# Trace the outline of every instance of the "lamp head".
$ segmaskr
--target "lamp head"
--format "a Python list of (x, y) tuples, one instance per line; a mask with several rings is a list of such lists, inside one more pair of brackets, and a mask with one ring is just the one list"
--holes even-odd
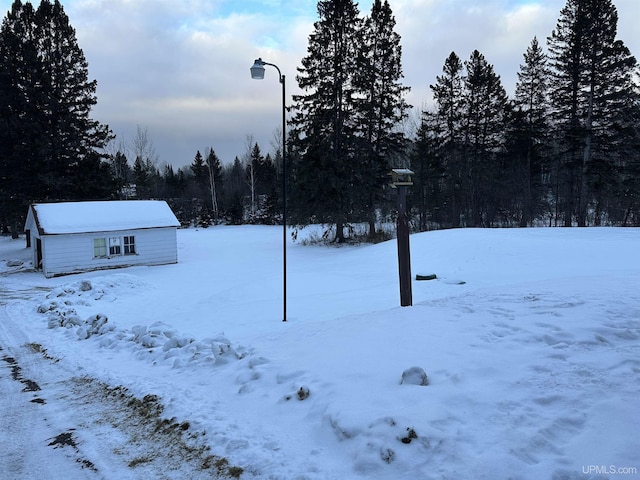
[(257, 58), (254, 62), (253, 66), (250, 68), (251, 74), (252, 79), (264, 79), (265, 71), (264, 65), (265, 65), (261, 58)]

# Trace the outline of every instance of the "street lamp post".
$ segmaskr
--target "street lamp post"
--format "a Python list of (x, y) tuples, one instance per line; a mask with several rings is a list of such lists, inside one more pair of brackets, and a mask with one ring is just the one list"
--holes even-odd
[(282, 86), (282, 181), (283, 203), (283, 229), (282, 233), (283, 237), (283, 321), (287, 322), (287, 252), (286, 245), (287, 237), (286, 224), (287, 218), (286, 195), (286, 119), (285, 86), (285, 75), (283, 75), (277, 65), (271, 63), (265, 62), (259, 57), (250, 69), (252, 79), (256, 79), (260, 80), (264, 79), (265, 71), (264, 65), (268, 65), (273, 67), (277, 70), (279, 77), (279, 81)]

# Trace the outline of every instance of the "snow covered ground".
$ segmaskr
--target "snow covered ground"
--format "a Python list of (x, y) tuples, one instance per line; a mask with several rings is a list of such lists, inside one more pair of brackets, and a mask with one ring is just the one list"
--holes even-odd
[[(615, 228), (487, 230), (463, 229), (411, 235), (412, 274), (437, 274), (437, 280), (413, 282), (413, 307), (399, 307), (396, 241), (354, 247), (288, 246), (288, 322), (282, 322), (282, 239), (280, 227), (241, 226), (178, 230), (179, 264), (96, 272), (50, 279), (30, 270), (23, 239), (0, 238), (0, 359), (0, 470), (10, 479), (50, 478), (81, 479), (212, 478), (215, 472), (242, 479), (595, 479), (640, 478), (640, 230)], [(420, 375), (402, 377), (413, 366), (427, 373), (428, 386)]]

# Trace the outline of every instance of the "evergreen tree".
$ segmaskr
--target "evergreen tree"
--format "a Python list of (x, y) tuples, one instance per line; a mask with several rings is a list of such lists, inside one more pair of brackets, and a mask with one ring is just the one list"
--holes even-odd
[(351, 0), (320, 0), (317, 7), (319, 20), (314, 23), (314, 29), (309, 38), (307, 53), (298, 69), (297, 82), (303, 94), (293, 96), (292, 117), (291, 122), (295, 155), (291, 157), (294, 181), (290, 211), (294, 222), (305, 225), (312, 220), (336, 225), (336, 242), (344, 241), (344, 226), (352, 218), (353, 206), (353, 186), (359, 183), (358, 170), (355, 164), (354, 127), (354, 97), (358, 94), (352, 78), (357, 67), (357, 56), (360, 45), (360, 21), (357, 5)]
[(132, 172), (133, 180), (135, 187), (136, 197), (140, 199), (147, 199), (151, 197), (152, 183), (152, 172), (149, 171), (148, 165), (144, 162), (140, 156), (137, 156), (135, 160)]
[(195, 156), (193, 161), (190, 166), (191, 172), (193, 175), (195, 186), (198, 197), (201, 197), (208, 185), (208, 168), (200, 151), (198, 150)]
[(110, 200), (117, 189), (117, 180), (113, 175), (111, 169), (111, 165), (103, 160), (97, 153), (92, 153), (80, 159), (74, 168), (73, 176), (74, 180), (68, 193), (68, 198), (74, 198), (86, 200)]
[[(97, 102), (95, 94), (97, 82), (88, 80), (88, 64), (76, 40), (75, 31), (71, 26), (59, 0), (52, 2), (42, 0), (36, 14), (36, 24), (38, 32), (38, 53), (43, 75), (41, 79), (41, 113), (46, 114), (43, 151), (43, 164), (39, 169), (52, 198), (66, 198), (65, 191), (69, 184), (62, 179), (68, 178), (72, 186), (77, 180), (74, 170), (86, 156), (95, 156), (98, 149), (104, 148), (111, 137), (108, 128), (89, 117), (91, 109)], [(101, 168), (98, 163), (95, 168)]]
[(223, 175), (221, 163), (213, 148), (209, 148), (207, 155), (206, 162), (209, 180), (209, 190), (211, 198), (211, 207), (214, 221), (218, 221), (219, 215), (219, 198), (223, 185)]
[(225, 213), (229, 222), (233, 224), (239, 224), (243, 222), (244, 218), (244, 199), (248, 192), (247, 185), (245, 181), (245, 170), (242, 163), (238, 157), (235, 157), (234, 161), (231, 165), (227, 165), (223, 172), (225, 182), (223, 187), (225, 203)]
[[(260, 166), (259, 173), (261, 180), (260, 191), (264, 198), (264, 219), (265, 223), (272, 224), (277, 223), (282, 216), (280, 200), (280, 191), (281, 193), (280, 182), (281, 176), (276, 166), (276, 162), (272, 159), (271, 154), (267, 154)], [(275, 155), (279, 155), (278, 150)]]
[(188, 190), (189, 195), (194, 202), (193, 210), (195, 213), (196, 223), (201, 226), (209, 226), (213, 220), (211, 213), (212, 211), (209, 207), (211, 204), (211, 198), (209, 194), (210, 180), (209, 169), (199, 149), (189, 167), (191, 175), (189, 176), (190, 182), (190, 186)]
[(508, 110), (508, 99), (499, 77), (481, 53), (475, 50), (464, 65), (453, 51), (446, 60), (443, 69), (443, 75), (437, 77), (435, 85), (431, 85), (438, 112), (423, 114), (423, 122), (419, 132), (418, 150), (427, 157), (421, 162), (414, 158), (414, 164), (418, 163), (422, 172), (427, 166), (436, 183), (423, 183), (422, 188), (429, 188), (441, 203), (440, 208), (446, 208), (447, 214), (439, 213), (439, 219), (449, 218), (450, 224), (455, 227), (463, 225), (475, 226), (492, 225), (505, 202), (504, 187), (506, 173), (504, 152), (506, 117)]
[(448, 202), (445, 187), (445, 176), (446, 170), (443, 128), (444, 124), (436, 113), (425, 110), (422, 114), (422, 120), (417, 132), (414, 148), (411, 154), (411, 168), (415, 174), (413, 178), (414, 184), (412, 188), (413, 198), (413, 205), (418, 208), (419, 230), (423, 231), (428, 230), (430, 224), (434, 223), (442, 226), (450, 223), (450, 219), (447, 215), (446, 207)]
[(39, 111), (40, 99), (37, 89), (42, 77), (42, 68), (38, 56), (38, 33), (36, 23), (36, 13), (31, 3), (23, 4), (20, 0), (16, 0), (2, 23), (0, 31), (0, 119), (2, 123), (0, 130), (0, 194), (1, 209), (17, 236), (17, 224), (26, 211), (27, 204), (35, 199), (40, 198), (38, 193), (41, 189), (37, 168), (40, 157), (39, 144), (43, 142), (39, 139), (45, 126)]
[(572, 226), (574, 218), (579, 226), (587, 225), (589, 210), (601, 211), (601, 205), (607, 190), (615, 191), (616, 167), (620, 160), (619, 151), (615, 146), (621, 143), (621, 126), (629, 116), (629, 110), (637, 93), (633, 78), (637, 63), (623, 43), (616, 39), (618, 15), (612, 0), (568, 0), (561, 12), (556, 28), (548, 39), (549, 54), (552, 73), (551, 96), (558, 148), (560, 181), (563, 187), (559, 195), (564, 218), (564, 226)]
[(383, 189), (388, 181), (389, 166), (389, 158), (402, 152), (405, 144), (403, 131), (398, 128), (407, 117), (410, 107), (403, 98), (410, 89), (401, 84), (402, 73), (400, 36), (394, 31), (396, 22), (387, 0), (375, 0), (372, 6), (371, 14), (365, 20), (361, 32), (362, 41), (358, 53), (358, 64), (354, 76), (354, 86), (357, 91), (356, 105), (356, 132), (359, 148), (357, 152), (357, 166), (360, 182), (354, 186), (359, 209), (365, 216), (370, 218), (370, 234), (375, 234), (375, 208), (383, 196)]
[(436, 76), (436, 83), (430, 86), (437, 106), (437, 112), (435, 120), (439, 126), (434, 128), (429, 127), (433, 122), (423, 122), (422, 126), (435, 132), (441, 139), (437, 147), (437, 154), (440, 159), (439, 163), (445, 168), (443, 175), (443, 186), (447, 215), (453, 227), (459, 227), (463, 211), (464, 197), (463, 193), (467, 180), (467, 176), (464, 170), (464, 160), (462, 148), (463, 142), (463, 63), (454, 51), (445, 60), (442, 76)]
[(114, 178), (116, 188), (119, 198), (123, 199), (128, 197), (128, 187), (132, 180), (132, 170), (124, 153), (119, 150), (111, 157), (111, 174)]
[(165, 188), (162, 197), (168, 199), (174, 198), (178, 196), (178, 178), (171, 164), (167, 164), (164, 168), (163, 177), (163, 181)]
[(625, 115), (619, 119), (619, 127), (618, 140), (615, 145), (618, 149), (619, 157), (619, 187), (613, 196), (613, 209), (612, 216), (623, 226), (631, 225), (640, 227), (640, 93), (636, 91), (635, 99), (630, 99), (629, 105), (625, 106), (624, 111)]
[(150, 185), (150, 189), (149, 194), (150, 198), (161, 198), (163, 193), (164, 188), (164, 184), (160, 170), (149, 158), (145, 163), (145, 167), (147, 171), (148, 176)]
[(465, 62), (466, 75), (464, 79), (464, 116), (463, 120), (464, 136), (464, 168), (467, 173), (468, 184), (466, 193), (467, 217), (468, 226), (488, 226), (493, 223), (499, 203), (505, 199), (500, 194), (499, 184), (503, 171), (499, 155), (504, 145), (505, 118), (507, 103), (507, 96), (499, 76), (494, 73), (493, 66), (489, 64), (481, 53), (475, 50), (469, 60)]
[(259, 194), (258, 190), (259, 174), (259, 169), (260, 165), (263, 161), (263, 158), (261, 150), (258, 144), (255, 142), (249, 151), (245, 169), (246, 173), (246, 181), (249, 188), (251, 197), (250, 208), (251, 221), (254, 222), (258, 207), (258, 202)]
[(0, 177), (5, 183), (3, 188), (16, 203), (12, 208), (26, 209), (26, 204), (35, 200), (76, 199), (85, 193), (74, 185), (86, 178), (86, 168), (93, 166), (97, 173), (104, 172), (100, 153), (111, 137), (108, 127), (90, 119), (90, 111), (97, 101), (95, 96), (96, 82), (88, 80), (88, 64), (76, 40), (75, 33), (59, 1), (42, 0), (36, 11), (31, 4), (15, 0), (0, 29), (0, 107), (5, 128), (0, 138), (2, 159)]
[(276, 216), (277, 198), (278, 192), (276, 182), (278, 177), (276, 171), (275, 166), (269, 154), (264, 156), (258, 144), (255, 143), (250, 153), (246, 168), (246, 180), (250, 190), (251, 198), (251, 222), (257, 222), (271, 224), (276, 221)]
[(255, 222), (271, 224), (276, 221), (278, 192), (276, 184), (277, 177), (275, 166), (269, 154), (263, 155), (259, 145), (255, 143), (252, 148), (245, 168), (246, 172), (246, 179), (251, 195), (251, 221)]
[(524, 55), (524, 64), (520, 66), (515, 93), (515, 109), (512, 113), (508, 133), (508, 145), (509, 155), (513, 158), (509, 190), (519, 212), (519, 226), (527, 226), (544, 211), (544, 202), (547, 192), (544, 177), (548, 170), (547, 164), (549, 127), (548, 116), (549, 109), (548, 94), (549, 71), (547, 65), (547, 58), (535, 37)]
[(36, 84), (39, 77), (35, 32), (35, 11), (30, 3), (24, 4), (15, 0), (11, 9), (3, 21), (0, 33), (0, 219), (4, 229), (10, 227), (13, 237), (17, 238), (29, 202), (37, 197), (38, 187), (36, 165), (38, 158), (37, 150), (29, 145), (28, 140), (36, 138), (38, 125), (35, 121), (39, 111), (35, 102), (30, 102), (27, 86)]

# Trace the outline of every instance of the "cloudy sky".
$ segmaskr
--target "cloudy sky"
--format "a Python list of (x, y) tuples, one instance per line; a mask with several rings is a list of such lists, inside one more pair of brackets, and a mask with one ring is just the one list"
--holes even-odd
[[(257, 57), (278, 65), (285, 76), (288, 95), (296, 92), (296, 68), (306, 53), (308, 38), (317, 17), (316, 0), (61, 0), (89, 64), (89, 77), (98, 81), (98, 103), (93, 112), (94, 118), (108, 125), (118, 136), (117, 144), (125, 148), (133, 142), (138, 126), (146, 131), (155, 151), (159, 166), (168, 163), (177, 168), (191, 163), (197, 151), (212, 147), (224, 163), (244, 155), (249, 135), (266, 152), (272, 151), (275, 133), (281, 122), (281, 89), (275, 69), (267, 67), (265, 80), (257, 81), (250, 78), (249, 68)], [(429, 86), (441, 72), (444, 61), (452, 50), (465, 61), (474, 49), (478, 49), (501, 77), (509, 95), (513, 94), (516, 75), (524, 53), (535, 35), (543, 43), (554, 28), (566, 0), (389, 0), (397, 22), (396, 31), (402, 36), (404, 84), (412, 89), (406, 100), (415, 107), (414, 117), (431, 99)], [(640, 56), (640, 35), (637, 30), (640, 8), (639, 0), (613, 0), (619, 12), (618, 36), (636, 56)], [(361, 0), (358, 5), (362, 15), (370, 13), (372, 0)], [(0, 0), (3, 16), (9, 9), (13, 0)]]

